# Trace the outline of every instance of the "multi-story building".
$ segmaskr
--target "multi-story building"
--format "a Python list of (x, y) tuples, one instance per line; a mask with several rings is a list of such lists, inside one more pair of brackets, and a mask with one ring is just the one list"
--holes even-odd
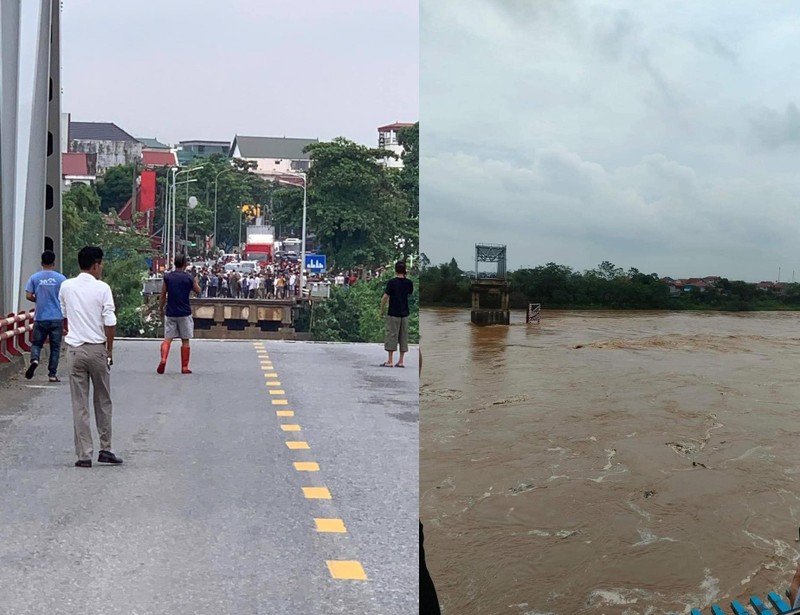
[(318, 139), (275, 137), (257, 137), (236, 135), (231, 145), (230, 152), (230, 158), (238, 158), (257, 163), (255, 172), (267, 178), (271, 178), (308, 170), (310, 162), (310, 154), (303, 151), (307, 146), (320, 142)]
[(414, 126), (414, 123), (406, 123), (396, 122), (386, 126), (378, 127), (378, 133), (379, 137), (378, 142), (379, 149), (385, 149), (398, 155), (397, 159), (389, 157), (384, 159), (384, 164), (391, 168), (402, 168), (403, 164), (402, 160), (403, 148), (398, 141), (398, 134), (401, 129)]
[(70, 121), (68, 134), (69, 152), (96, 155), (96, 172), (98, 176), (102, 175), (106, 169), (115, 166), (137, 162), (141, 160), (144, 146), (141, 142), (120, 128), (116, 124), (107, 122), (76, 122)]
[(182, 166), (191, 163), (194, 159), (208, 157), (214, 154), (220, 154), (228, 157), (231, 144), (227, 141), (193, 140), (179, 142), (177, 152), (178, 160)]

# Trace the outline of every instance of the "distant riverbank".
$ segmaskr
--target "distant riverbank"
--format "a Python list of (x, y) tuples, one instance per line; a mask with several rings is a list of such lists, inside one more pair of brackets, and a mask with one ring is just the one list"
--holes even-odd
[[(709, 278), (710, 282), (699, 280), (697, 284), (678, 287), (667, 278), (660, 278), (656, 273), (644, 274), (633, 268), (626, 272), (609, 263), (603, 263), (595, 270), (577, 272), (566, 266), (550, 263), (543, 266), (509, 272), (507, 278), (510, 285), (509, 305), (513, 309), (526, 309), (529, 303), (540, 303), (545, 309), (578, 310), (690, 310), (730, 312), (767, 311), (794, 311), (800, 309), (800, 284), (751, 283), (720, 278)], [(460, 269), (454, 260), (449, 263), (427, 268), (420, 275), (420, 306), (425, 307), (471, 307), (471, 279)]]

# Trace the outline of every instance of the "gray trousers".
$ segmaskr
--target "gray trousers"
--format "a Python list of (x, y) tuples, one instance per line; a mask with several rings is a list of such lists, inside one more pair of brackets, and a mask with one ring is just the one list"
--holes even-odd
[(108, 353), (104, 344), (85, 344), (78, 347), (68, 346), (70, 391), (73, 410), (74, 432), (76, 454), (79, 460), (90, 460), (93, 452), (93, 442), (90, 422), (89, 399), (90, 381), (93, 388), (93, 403), (97, 428), (100, 439), (100, 450), (111, 450), (112, 420), (112, 403), (110, 391), (110, 369), (107, 364)]
[(387, 316), (386, 325), (385, 350), (393, 352), (397, 350), (399, 341), (400, 352), (404, 353), (408, 352), (408, 317), (399, 317)]

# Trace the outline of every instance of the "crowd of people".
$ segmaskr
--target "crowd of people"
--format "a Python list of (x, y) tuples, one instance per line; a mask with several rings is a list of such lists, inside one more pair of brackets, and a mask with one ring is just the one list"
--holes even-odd
[[(300, 265), (298, 261), (284, 258), (271, 263), (261, 263), (251, 271), (244, 271), (225, 266), (238, 263), (235, 259), (223, 258), (217, 261), (196, 260), (188, 266), (187, 271), (198, 279), (202, 298), (267, 299), (288, 299), (301, 296), (300, 281)], [(324, 273), (306, 273), (306, 286), (319, 283), (334, 285), (345, 288), (355, 285), (359, 280), (370, 280), (381, 276), (385, 270), (366, 271), (358, 270), (338, 270)]]
[(299, 263), (283, 259), (277, 262), (257, 267), (251, 272), (226, 269), (226, 261), (221, 261), (213, 264), (191, 265), (190, 272), (197, 277), (202, 297), (213, 298), (262, 299), (288, 299), (300, 295), (299, 280), (300, 268)]

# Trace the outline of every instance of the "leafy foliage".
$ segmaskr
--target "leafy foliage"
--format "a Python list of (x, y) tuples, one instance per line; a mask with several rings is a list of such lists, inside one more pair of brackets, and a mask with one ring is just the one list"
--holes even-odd
[(98, 180), (96, 187), (101, 203), (100, 209), (104, 214), (113, 211), (120, 211), (131, 197), (133, 193), (133, 185), (135, 174), (134, 165), (121, 165), (108, 168), (102, 178)]
[(71, 278), (79, 273), (77, 254), (84, 246), (95, 245), (104, 249), (104, 279), (112, 288), (118, 316), (118, 331), (120, 335), (138, 335), (144, 324), (136, 315), (142, 306), (142, 282), (147, 273), (146, 254), (149, 250), (149, 241), (146, 237), (127, 228), (110, 226), (100, 209), (101, 200), (94, 187), (76, 183), (63, 196), (63, 273)]
[[(339, 287), (332, 287), (330, 300), (316, 301), (313, 306), (311, 332), (314, 340), (321, 341), (356, 342), (378, 343), (383, 341), (385, 333), (385, 321), (380, 315), (379, 305), (387, 282), (394, 274), (388, 274), (367, 282), (360, 282), (346, 290)], [(415, 291), (409, 298), (409, 343), (419, 343), (419, 296), (417, 291), (419, 280), (413, 276), (409, 276), (415, 287)]]
[(360, 265), (370, 267), (405, 258), (414, 253), (413, 240), (409, 242), (409, 205), (400, 185), (400, 175), (397, 170), (384, 167), (380, 162), (387, 155), (385, 150), (368, 148), (343, 138), (336, 138), (332, 142), (316, 143), (307, 148), (312, 161), (309, 177), (308, 200), (309, 228), (313, 229), (322, 250), (327, 254), (334, 267), (347, 269)]
[[(656, 273), (644, 274), (634, 267), (626, 271), (605, 260), (597, 268), (581, 273), (555, 263), (509, 272), (508, 278), (511, 291), (509, 302), (512, 309), (525, 309), (530, 302), (540, 303), (548, 309), (704, 309), (734, 311), (800, 308), (800, 284), (789, 284), (783, 291), (763, 290), (750, 283), (723, 279), (701, 292), (698, 288), (672, 295), (668, 285), (660, 280)], [(471, 303), (470, 279), (465, 277), (454, 259), (448, 264), (425, 267), (421, 273), (421, 304), (427, 306), (450, 306), (469, 307)]]

